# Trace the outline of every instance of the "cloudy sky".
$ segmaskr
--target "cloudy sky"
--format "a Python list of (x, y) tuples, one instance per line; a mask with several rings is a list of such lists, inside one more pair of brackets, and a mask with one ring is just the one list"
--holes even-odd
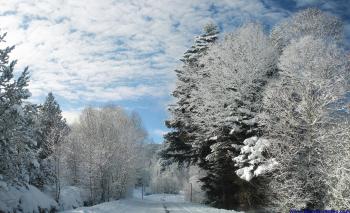
[(167, 131), (163, 123), (168, 116), (166, 109), (168, 104), (172, 101), (170, 94), (175, 83), (175, 75), (173, 71), (179, 64), (178, 60), (191, 44), (195, 35), (201, 32), (201, 27), (211, 20), (219, 25), (221, 32), (227, 32), (247, 21), (255, 21), (263, 23), (268, 28), (296, 11), (309, 6), (317, 7), (336, 15), (344, 20), (346, 37), (350, 40), (350, 3), (346, 0), (341, 1), (319, 0), (216, 0), (102, 0), (0, 0), (0, 32), (7, 32), (7, 45), (17, 45), (10, 57), (18, 60), (17, 71), (22, 70), (25, 66), (29, 66), (31, 74), (30, 90), (32, 94), (31, 102), (41, 103), (48, 92), (52, 91), (58, 100), (68, 121), (72, 123), (84, 106), (120, 105), (130, 110), (137, 111), (143, 119), (145, 127), (156, 142), (161, 142), (163, 133)]

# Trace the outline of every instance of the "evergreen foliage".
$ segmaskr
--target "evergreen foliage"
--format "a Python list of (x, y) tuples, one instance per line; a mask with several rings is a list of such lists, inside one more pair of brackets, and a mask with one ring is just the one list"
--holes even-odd
[[(29, 75), (27, 67), (16, 80), (14, 76), (16, 61), (9, 61), (9, 55), (14, 48), (14, 46), (0, 49), (0, 151), (0, 174), (3, 175), (5, 180), (12, 182), (25, 183), (29, 183), (30, 170), (29, 168), (37, 166), (35, 149), (36, 141), (31, 138), (33, 133), (31, 128), (27, 128), (27, 124), (31, 122), (27, 116), (31, 115), (30, 106), (26, 106), (25, 100), (31, 96), (27, 88), (29, 79)], [(0, 36), (0, 42), (4, 42), (6, 33)]]
[(171, 119), (166, 121), (166, 126), (173, 130), (165, 135), (166, 142), (165, 143), (165, 147), (161, 154), (164, 158), (171, 159), (181, 163), (194, 161), (196, 157), (192, 151), (192, 141), (194, 141), (196, 137), (195, 132), (197, 128), (192, 125), (192, 114), (196, 112), (197, 106), (200, 101), (197, 96), (194, 95), (198, 89), (198, 79), (202, 78), (200, 70), (203, 69), (203, 65), (198, 61), (206, 52), (211, 44), (213, 44), (218, 38), (218, 31), (216, 26), (209, 22), (204, 28), (204, 33), (196, 38), (193, 46), (186, 52), (181, 60), (183, 62), (183, 66), (181, 70), (175, 70), (178, 78), (177, 86), (172, 95), (178, 100), (175, 104), (170, 106), (169, 109), (172, 115)]

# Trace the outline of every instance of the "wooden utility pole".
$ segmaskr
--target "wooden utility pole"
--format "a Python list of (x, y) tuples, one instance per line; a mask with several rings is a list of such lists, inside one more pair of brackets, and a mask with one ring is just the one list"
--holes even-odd
[(192, 183), (190, 183), (190, 202), (192, 202)]
[(144, 187), (143, 182), (141, 188), (142, 186), (142, 199), (143, 201), (144, 193)]

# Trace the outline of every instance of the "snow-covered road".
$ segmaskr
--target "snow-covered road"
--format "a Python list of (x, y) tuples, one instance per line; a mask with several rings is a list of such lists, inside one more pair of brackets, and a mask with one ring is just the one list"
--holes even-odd
[(235, 211), (222, 210), (209, 207), (203, 205), (195, 204), (184, 201), (183, 196), (181, 195), (156, 194), (154, 195), (145, 196), (143, 200), (138, 196), (134, 196), (134, 198), (126, 199), (104, 203), (90, 207), (84, 207), (73, 210), (63, 212), (65, 213), (234, 213)]

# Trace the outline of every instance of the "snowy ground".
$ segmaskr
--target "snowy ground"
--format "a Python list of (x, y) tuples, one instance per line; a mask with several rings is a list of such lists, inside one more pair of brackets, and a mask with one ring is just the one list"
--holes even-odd
[(236, 211), (232, 211), (217, 209), (213, 208), (202, 205), (190, 203), (185, 201), (183, 195), (154, 194), (154, 195), (145, 196), (142, 201), (139, 191), (135, 191), (133, 198), (109, 202), (104, 203), (90, 207), (86, 207), (80, 208), (73, 210), (63, 212), (66, 213), (233, 213)]

